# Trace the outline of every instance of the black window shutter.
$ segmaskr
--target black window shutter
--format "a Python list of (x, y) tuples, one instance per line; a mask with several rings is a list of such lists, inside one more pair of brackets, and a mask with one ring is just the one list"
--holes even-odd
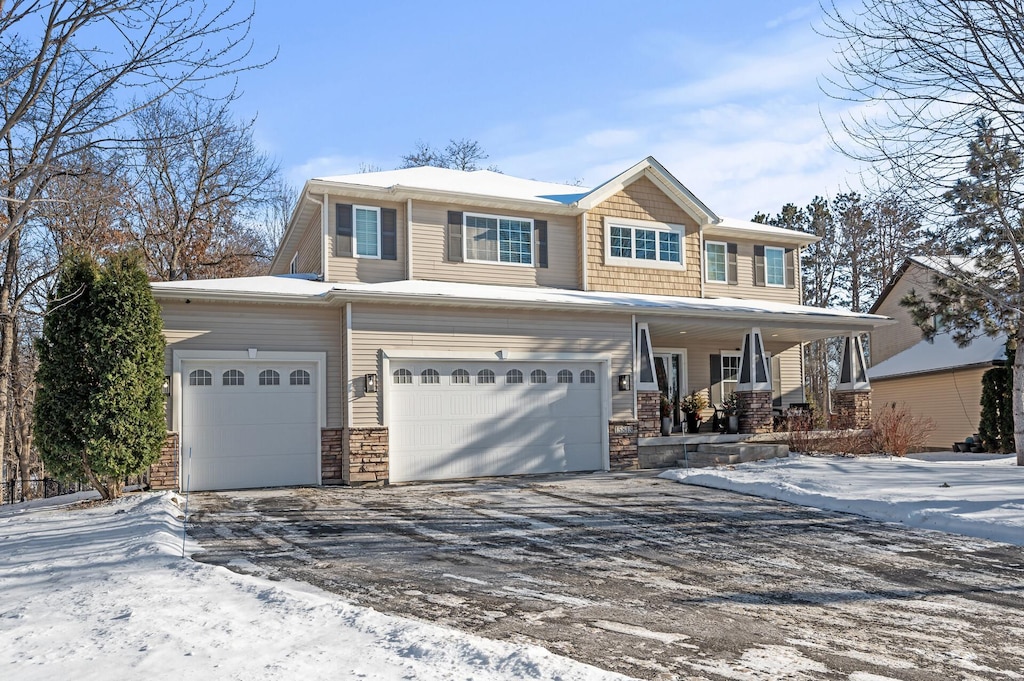
[(352, 246), (353, 224), (353, 214), (352, 205), (348, 204), (336, 204), (336, 255), (340, 257), (351, 257), (353, 254)]
[(710, 357), (710, 372), (711, 382), (710, 391), (712, 403), (720, 405), (722, 401), (721, 368), (721, 355), (713, 353)]
[(548, 238), (547, 240), (548, 225), (546, 220), (535, 220), (534, 225), (537, 253), (538, 267), (543, 268), (548, 268)]
[(785, 251), (785, 266), (786, 288), (796, 288), (796, 276), (795, 249), (787, 248)]
[(765, 247), (762, 245), (754, 245), (754, 285), (762, 287), (766, 286), (765, 273)]
[(731, 285), (738, 285), (738, 248), (736, 243), (727, 243), (727, 283)]
[(389, 208), (381, 208), (381, 259), (388, 260), (397, 260), (397, 210)]
[(448, 222), (446, 230), (446, 252), (447, 260), (451, 262), (463, 262), (463, 249), (462, 245), (463, 235), (463, 213), (458, 211), (448, 211)]

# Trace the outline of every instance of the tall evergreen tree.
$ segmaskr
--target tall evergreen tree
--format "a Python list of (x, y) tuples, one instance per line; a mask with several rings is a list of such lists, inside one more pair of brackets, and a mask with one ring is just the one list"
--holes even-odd
[(138, 253), (114, 255), (102, 266), (84, 252), (67, 256), (59, 272), (56, 288), (50, 299), (41, 339), (37, 343), (39, 362), (35, 408), (37, 447), (48, 469), (59, 477), (89, 481), (105, 500), (120, 495), (125, 477), (141, 472), (158, 458), (166, 428), (163, 392), (164, 341), (159, 307), (153, 297)]
[(934, 277), (936, 288), (925, 297), (913, 291), (902, 300), (927, 338), (939, 332), (932, 320), (941, 314), (943, 326), (962, 348), (981, 335), (1006, 336), (1012, 353), (1012, 383), (1014, 435), (1017, 464), (1024, 466), (1024, 325), (1020, 322), (1024, 311), (1024, 166), (1019, 146), (1013, 138), (996, 128), (989, 119), (977, 121), (976, 139), (971, 143), (966, 178), (959, 180), (946, 196), (957, 217), (941, 235), (951, 250), (951, 257), (945, 259), (943, 271)]

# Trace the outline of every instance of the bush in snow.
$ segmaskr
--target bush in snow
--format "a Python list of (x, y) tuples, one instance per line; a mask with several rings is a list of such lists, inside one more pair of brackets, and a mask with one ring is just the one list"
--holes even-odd
[(41, 455), (50, 472), (59, 478), (88, 481), (106, 500), (120, 495), (125, 477), (140, 472), (157, 460), (166, 430), (163, 390), (164, 343), (160, 313), (138, 254), (117, 254), (102, 266), (90, 255), (76, 252), (65, 259), (59, 271), (56, 287), (49, 301), (42, 336), (38, 342), (39, 366), (37, 373), (38, 391), (35, 404), (36, 440)]
[(886, 403), (875, 414), (872, 421), (872, 437), (873, 451), (901, 457), (912, 451), (917, 451), (924, 447), (928, 437), (934, 429), (934, 423), (930, 418), (913, 415), (906, 404)]

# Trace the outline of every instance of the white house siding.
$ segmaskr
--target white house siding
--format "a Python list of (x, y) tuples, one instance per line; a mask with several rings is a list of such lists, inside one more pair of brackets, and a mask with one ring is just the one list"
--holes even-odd
[(342, 352), (340, 331), (343, 311), (336, 307), (270, 305), (192, 302), (161, 301), (165, 337), (168, 344), (165, 363), (165, 375), (171, 375), (171, 350), (227, 350), (244, 351), (253, 347), (259, 351), (326, 352), (327, 396), (327, 427), (340, 427), (343, 423)]
[[(380, 350), (421, 351), (426, 357), (432, 353), (473, 352), (496, 353), (500, 350), (508, 350), (514, 359), (518, 353), (579, 353), (591, 355), (608, 355), (611, 360), (611, 375), (602, 379), (611, 382), (617, 375), (631, 372), (630, 316), (620, 314), (598, 315), (417, 307), (353, 304), (352, 325), (352, 376), (353, 426), (366, 427), (379, 425), (383, 419), (381, 393), (367, 395), (363, 391), (363, 375), (380, 372)], [(632, 393), (612, 389), (612, 418), (629, 418), (632, 413)], [(391, 380), (386, 375), (381, 380)]]

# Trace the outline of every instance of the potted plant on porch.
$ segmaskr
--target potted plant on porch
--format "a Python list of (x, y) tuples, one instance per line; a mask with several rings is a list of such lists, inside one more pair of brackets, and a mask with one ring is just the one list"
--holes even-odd
[(670, 435), (673, 427), (673, 419), (674, 405), (667, 395), (662, 394), (660, 403), (661, 425), (661, 433), (664, 437)]
[(734, 434), (739, 432), (739, 424), (738, 401), (737, 395), (733, 392), (728, 395), (723, 401), (723, 407), (726, 418), (726, 432), (730, 434)]
[(708, 403), (707, 399), (702, 392), (693, 391), (683, 399), (681, 405), (686, 417), (687, 429), (687, 433), (697, 433), (701, 419), (700, 415), (702, 411), (708, 407)]

